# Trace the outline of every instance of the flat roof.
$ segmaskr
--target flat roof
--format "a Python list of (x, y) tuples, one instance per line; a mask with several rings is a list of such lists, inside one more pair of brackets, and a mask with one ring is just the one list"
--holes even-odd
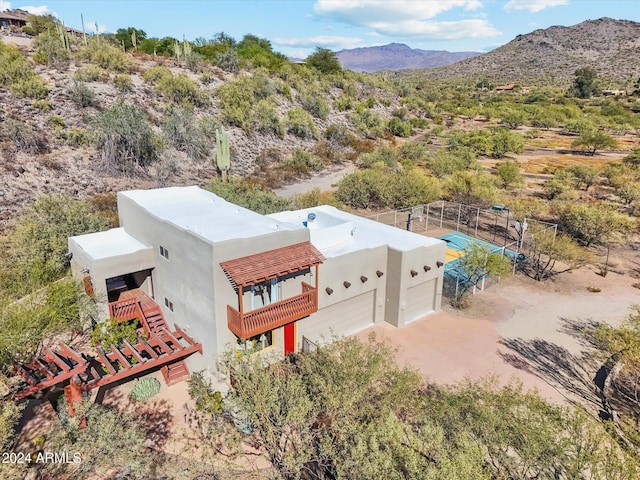
[[(347, 253), (367, 248), (374, 248), (385, 245), (400, 251), (406, 251), (421, 247), (425, 247), (443, 244), (442, 240), (407, 231), (342, 211), (332, 206), (324, 205), (301, 210), (280, 212), (268, 215), (270, 218), (296, 226), (305, 226), (304, 221), (310, 231), (312, 243), (327, 257), (335, 257)], [(314, 243), (314, 233), (337, 226), (342, 224), (351, 226), (349, 234), (342, 237), (341, 242), (326, 245)], [(315, 218), (309, 223), (309, 214), (314, 214)]]
[(94, 260), (130, 254), (146, 250), (152, 248), (143, 244), (125, 232), (124, 228), (115, 228), (105, 231), (87, 234), (71, 237), (71, 240), (83, 250), (88, 256)]
[(171, 187), (148, 190), (133, 190), (121, 192), (118, 194), (130, 199), (156, 217), (193, 233), (211, 242), (218, 242), (240, 238), (249, 238), (284, 230), (297, 230), (305, 227), (285, 223), (276, 219), (252, 211), (229, 202), (210, 192), (195, 186), (186, 187)]

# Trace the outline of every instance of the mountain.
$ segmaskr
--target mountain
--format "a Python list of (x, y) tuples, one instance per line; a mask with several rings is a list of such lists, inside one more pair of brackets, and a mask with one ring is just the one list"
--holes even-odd
[(480, 52), (454, 52), (430, 50), (413, 49), (404, 44), (393, 43), (383, 46), (358, 48), (339, 51), (336, 54), (343, 67), (355, 71), (371, 72), (385, 70), (418, 69), (439, 67), (452, 64), (461, 60), (480, 55)]
[(529, 83), (555, 85), (566, 83), (572, 79), (576, 69), (588, 66), (594, 67), (600, 78), (619, 83), (640, 78), (640, 22), (602, 18), (595, 20), (589, 20), (573, 26), (555, 26), (516, 36), (511, 42), (485, 54), (434, 70), (426, 70), (420, 73), (431, 78), (485, 78), (497, 83)]

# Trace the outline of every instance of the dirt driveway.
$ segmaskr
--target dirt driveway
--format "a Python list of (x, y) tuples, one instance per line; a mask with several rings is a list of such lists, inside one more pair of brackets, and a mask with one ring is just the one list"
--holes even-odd
[[(618, 323), (628, 315), (630, 305), (640, 302), (640, 291), (632, 286), (637, 280), (628, 275), (610, 273), (604, 278), (596, 274), (594, 270), (586, 267), (570, 273), (564, 273), (542, 284), (519, 274), (476, 295), (471, 308), (461, 312), (443, 304), (443, 310), (413, 322), (400, 330), (383, 322), (359, 333), (358, 337), (366, 339), (371, 332), (375, 332), (376, 338), (398, 348), (398, 362), (418, 368), (431, 382), (442, 384), (454, 384), (466, 378), (476, 379), (489, 375), (497, 375), (503, 384), (514, 378), (520, 380), (527, 389), (535, 388), (547, 399), (560, 402), (579, 401), (597, 407), (599, 401), (593, 380), (601, 364), (593, 349), (577, 333), (579, 326), (594, 322)], [(599, 293), (590, 292), (587, 287), (601, 288)]]

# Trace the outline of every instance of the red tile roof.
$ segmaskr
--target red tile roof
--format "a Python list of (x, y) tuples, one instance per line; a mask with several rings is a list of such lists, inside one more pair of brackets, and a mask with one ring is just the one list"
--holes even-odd
[(323, 262), (325, 258), (309, 241), (300, 243), (251, 255), (219, 263), (234, 286), (243, 286), (258, 283), (279, 276), (305, 269)]

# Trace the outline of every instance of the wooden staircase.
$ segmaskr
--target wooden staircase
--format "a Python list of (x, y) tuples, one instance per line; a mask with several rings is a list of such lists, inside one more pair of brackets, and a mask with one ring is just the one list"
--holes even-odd
[[(111, 315), (124, 321), (139, 317), (145, 334), (140, 335), (135, 346), (125, 341), (124, 347), (106, 346), (96, 348), (97, 355), (93, 356), (78, 352), (63, 343), (55, 351), (45, 348), (42, 354), (27, 364), (14, 366), (15, 373), (23, 377), (26, 383), (16, 394), (17, 399), (25, 398), (49, 387), (63, 383), (73, 383), (75, 396), (80, 392), (89, 390), (131, 377), (151, 369), (159, 367), (168, 386), (182, 381), (190, 375), (184, 359), (195, 352), (202, 354), (202, 346), (176, 325), (171, 332), (158, 305), (144, 293), (138, 291), (134, 302), (131, 297), (109, 305)], [(71, 389), (65, 389), (65, 395), (71, 395)], [(121, 312), (122, 317), (115, 316)]]
[[(131, 290), (127, 296), (134, 295), (137, 302), (137, 309), (141, 316), (140, 320), (144, 330), (149, 336), (153, 333), (157, 335), (164, 330), (169, 329), (161, 309), (155, 301), (143, 292), (139, 290)], [(188, 378), (190, 374), (187, 366), (184, 360), (180, 360), (172, 364), (167, 364), (161, 368), (161, 372), (167, 385), (173, 385)], [(131, 300), (125, 299), (124, 303)]]

